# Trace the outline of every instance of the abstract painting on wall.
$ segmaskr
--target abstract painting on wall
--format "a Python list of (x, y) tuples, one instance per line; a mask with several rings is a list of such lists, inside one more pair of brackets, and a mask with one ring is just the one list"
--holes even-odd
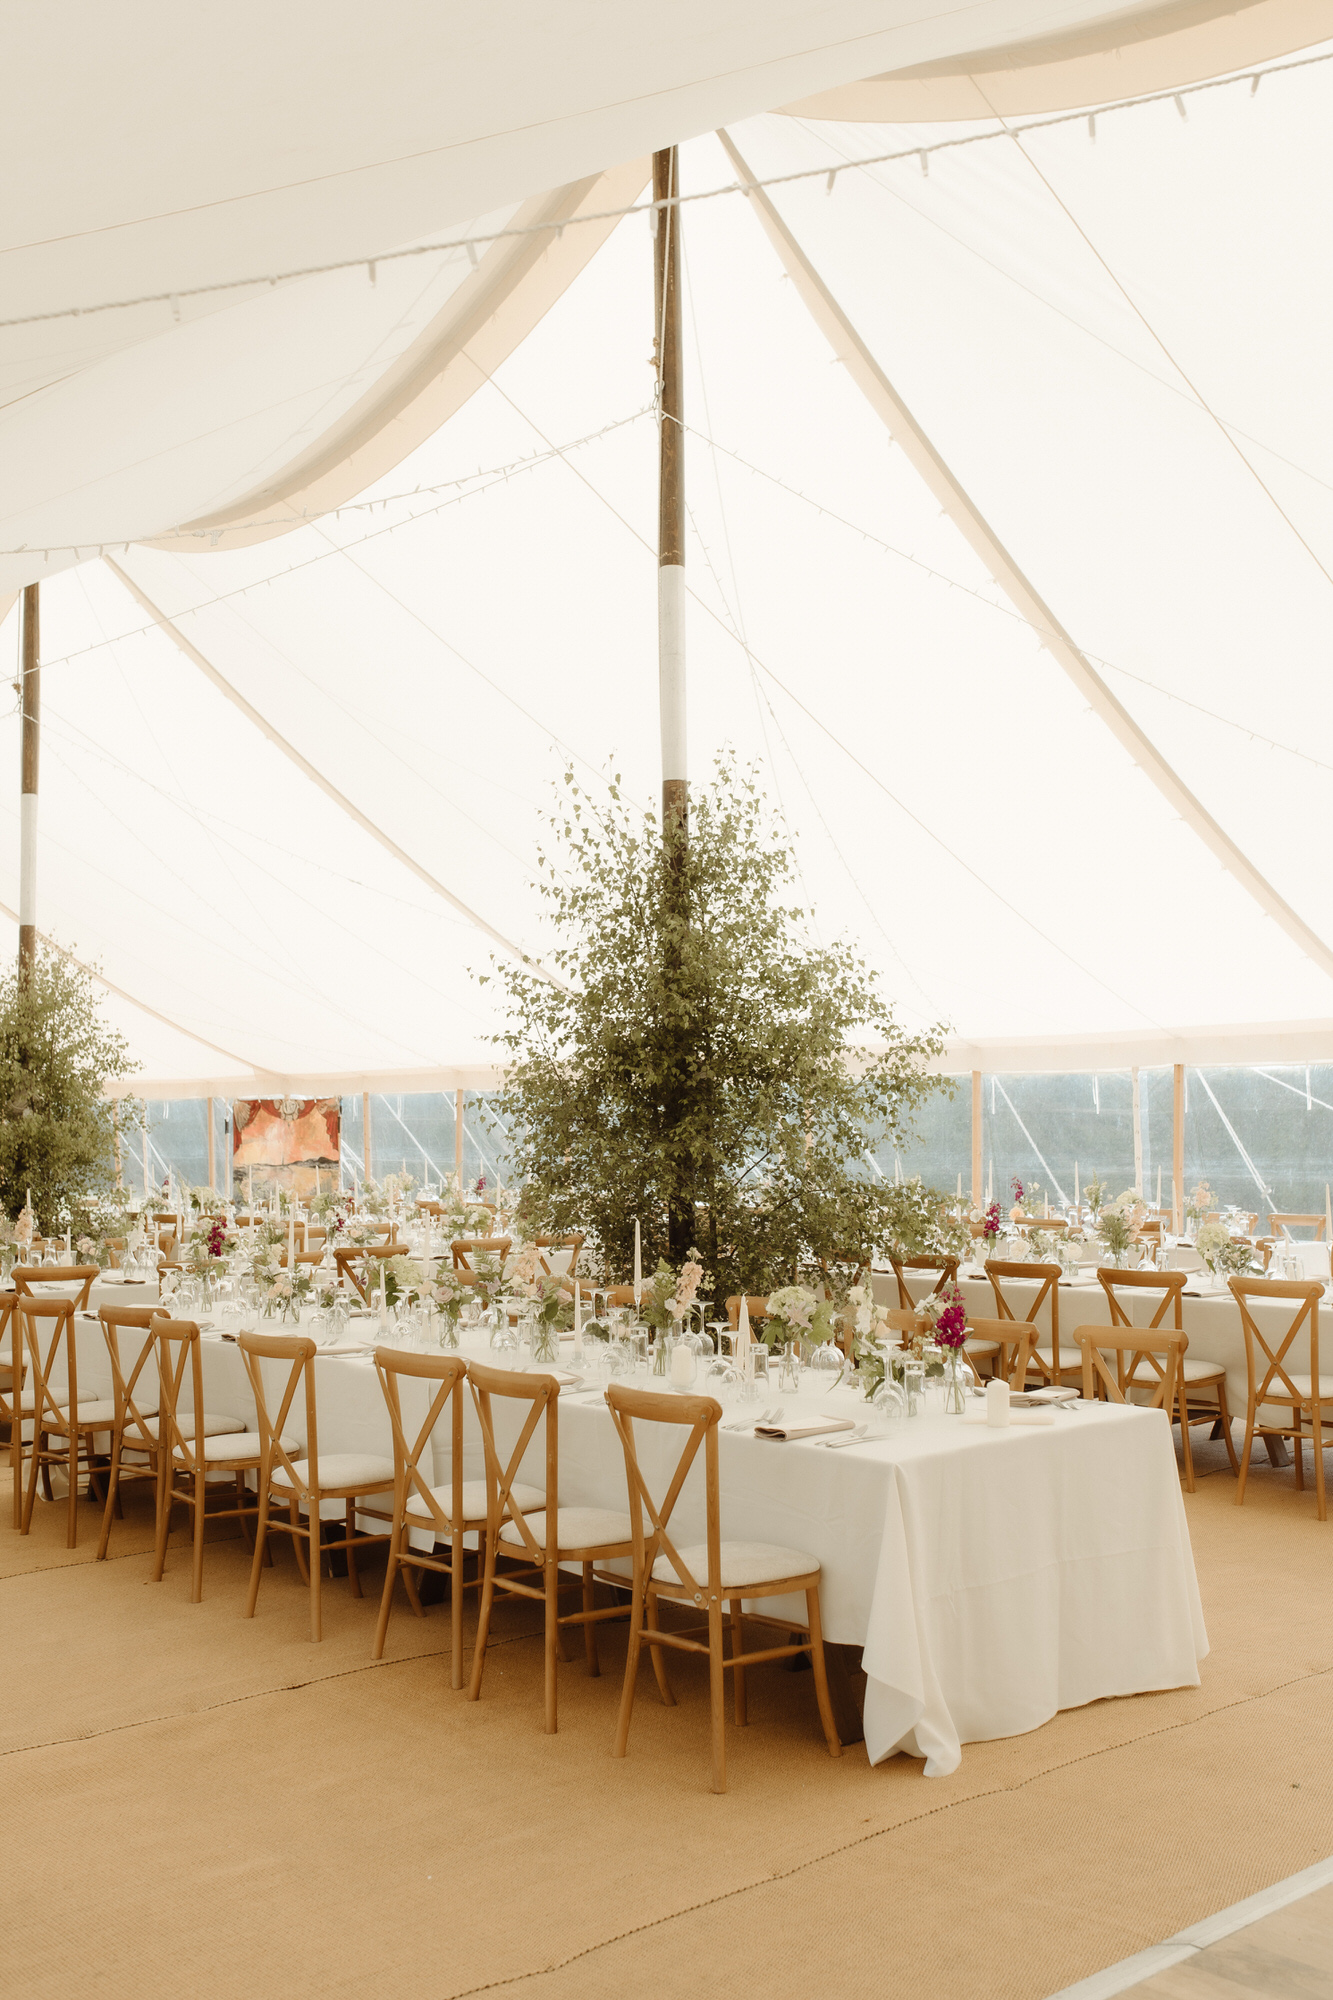
[(278, 1188), (304, 1202), (339, 1185), (341, 1099), (337, 1098), (303, 1099), (288, 1098), (233, 1101), (233, 1193), (238, 1202), (265, 1200)]

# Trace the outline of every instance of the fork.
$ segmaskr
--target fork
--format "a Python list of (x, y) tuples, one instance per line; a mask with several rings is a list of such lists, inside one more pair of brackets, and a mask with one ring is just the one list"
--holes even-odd
[(759, 1424), (774, 1420), (778, 1414), (781, 1406), (767, 1407), (753, 1418), (747, 1417), (738, 1421), (730, 1422), (720, 1427), (731, 1431), (740, 1431), (753, 1428)]
[(868, 1423), (862, 1423), (849, 1433), (843, 1434), (836, 1438), (829, 1438), (822, 1441), (825, 1448), (841, 1448), (864, 1441), (869, 1428)]

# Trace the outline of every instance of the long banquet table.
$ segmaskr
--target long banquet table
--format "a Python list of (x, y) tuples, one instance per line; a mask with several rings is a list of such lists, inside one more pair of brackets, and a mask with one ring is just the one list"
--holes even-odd
[[(1170, 1430), (1162, 1412), (1101, 1405), (1058, 1416), (1050, 1426), (992, 1430), (935, 1414), (886, 1426), (875, 1441), (831, 1451), (814, 1441), (774, 1442), (724, 1428), (719, 1439), (723, 1537), (785, 1544), (817, 1558), (822, 1567), (822, 1620), (827, 1640), (863, 1648), (866, 1747), (873, 1763), (900, 1751), (924, 1758), (927, 1776), (948, 1775), (960, 1764), (962, 1744), (1031, 1730), (1065, 1708), (1112, 1696), (1196, 1684), (1207, 1644)], [(600, 1391), (563, 1392), (559, 1406), (561, 1503), (625, 1508), (624, 1460)], [(320, 1452), (392, 1452), (387, 1414), (369, 1356), (321, 1352), (315, 1362)], [(257, 1421), (236, 1343), (210, 1331), (200, 1336), (206, 1404)], [(77, 1320), (80, 1397), (110, 1391), (110, 1370), (99, 1325)], [(674, 1460), (681, 1438), (639, 1428), (640, 1461), (655, 1488)], [(702, 1467), (695, 1464), (678, 1503), (675, 1523), (685, 1541), (703, 1536)], [(871, 1414), (855, 1391), (837, 1390), (822, 1403), (800, 1398), (800, 1407), (864, 1419)], [(479, 1437), (470, 1407), (464, 1449), (467, 1476), (482, 1472)], [(425, 1385), (403, 1378), (405, 1420), (425, 1410)], [(449, 1438), (438, 1433), (432, 1443), (436, 1481), (450, 1478)], [(497, 1407), (497, 1430), (517, 1435), (519, 1411)], [(525, 1474), (540, 1483), (544, 1469), (537, 1446)], [(476, 1335), (462, 1351), (494, 1361)], [(294, 1407), (287, 1427), (303, 1438), (303, 1411)], [(284, 1364), (267, 1363), (266, 1384), (276, 1385)], [(352, 1332), (373, 1336), (374, 1322), (353, 1321)]]

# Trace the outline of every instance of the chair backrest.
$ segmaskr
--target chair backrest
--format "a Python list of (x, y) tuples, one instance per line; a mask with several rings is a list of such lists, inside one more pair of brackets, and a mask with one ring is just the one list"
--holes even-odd
[(26, 1375), (26, 1359), (23, 1326), (17, 1311), (16, 1296), (0, 1298), (0, 1340), (8, 1336), (10, 1359), (6, 1369), (0, 1367), (0, 1422), (12, 1423), (15, 1404), (11, 1399), (21, 1393)]
[[(463, 1517), (463, 1385), (467, 1376), (467, 1364), (461, 1356), (414, 1353), (395, 1348), (376, 1347), (374, 1361), (393, 1430), (396, 1511), (400, 1511), (413, 1499), (430, 1517), (440, 1538), (446, 1538)], [(451, 1507), (447, 1519), (435, 1496), (430, 1479), (421, 1472), (420, 1459), (430, 1448), (433, 1433), (451, 1402)], [(404, 1376), (436, 1384), (424, 1420), (410, 1444), (403, 1424), (399, 1378)]]
[(504, 1236), (458, 1238), (451, 1243), (454, 1269), (475, 1274), (475, 1267), (471, 1260), (475, 1256), (491, 1254), (501, 1265), (512, 1247), (512, 1239)]
[(1153, 1330), (1161, 1326), (1168, 1311), (1173, 1312), (1172, 1324), (1177, 1331), (1183, 1327), (1182, 1300), (1187, 1274), (1182, 1270), (1125, 1271), (1107, 1267), (1098, 1269), (1097, 1276), (1107, 1298), (1113, 1327), (1131, 1327), (1135, 1324), (1117, 1294), (1144, 1291), (1164, 1293), (1149, 1325)]
[(905, 1280), (905, 1271), (935, 1271), (939, 1274), (931, 1291), (938, 1292), (948, 1283), (957, 1281), (958, 1259), (953, 1256), (901, 1256), (890, 1252), (890, 1261), (897, 1283), (900, 1310), (911, 1310), (914, 1302)]
[[(365, 1260), (384, 1259), (402, 1254), (402, 1246), (392, 1241), (383, 1243), (335, 1247), (334, 1260), (339, 1277), (348, 1279), (363, 1300), (367, 1302), (369, 1295), (367, 1277), (356, 1267)], [(322, 1256), (316, 1256), (314, 1262), (322, 1262)]]
[(1066, 1219), (1058, 1217), (1024, 1217), (1013, 1225), (1020, 1231), (1042, 1232), (1053, 1234), (1068, 1230), (1069, 1224)]
[[(159, 1339), (153, 1324), (162, 1314), (153, 1306), (117, 1307), (103, 1305), (98, 1311), (111, 1366), (118, 1425), (122, 1432), (122, 1444), (148, 1449), (154, 1443), (145, 1421), (154, 1414), (156, 1404), (141, 1407), (155, 1391), (160, 1405), (161, 1393), (152, 1371), (145, 1373), (149, 1362), (159, 1353)], [(138, 1337), (128, 1342), (128, 1354), (123, 1360), (119, 1343), (121, 1331)]]
[(871, 1269), (871, 1256), (866, 1252), (836, 1251), (817, 1257), (818, 1266), (827, 1288), (832, 1291), (831, 1265), (850, 1272), (848, 1283), (853, 1286), (861, 1286)]
[(1327, 1218), (1326, 1213), (1302, 1213), (1290, 1212), (1284, 1213), (1273, 1211), (1269, 1217), (1269, 1225), (1274, 1236), (1290, 1235), (1292, 1228), (1307, 1227), (1314, 1229), (1314, 1241), (1324, 1241), (1326, 1232)]
[(15, 1265), (11, 1278), (19, 1295), (31, 1295), (32, 1285), (56, 1282), (79, 1282), (82, 1288), (74, 1303), (77, 1310), (86, 1310), (92, 1284), (101, 1274), (98, 1265), (31, 1266)]
[[(178, 1452), (186, 1470), (193, 1474), (204, 1461), (205, 1418), (199, 1328), (195, 1322), (175, 1319), (157, 1310), (151, 1317), (151, 1330), (157, 1343), (159, 1387), (158, 1426), (160, 1439), (166, 1451), (168, 1465)], [(192, 1407), (185, 1420), (192, 1419), (188, 1432), (183, 1426), (180, 1408), (181, 1390), (188, 1368), (190, 1380)]]
[(565, 1270), (557, 1275), (572, 1278), (576, 1275), (578, 1262), (586, 1237), (581, 1232), (567, 1235), (539, 1236), (532, 1239), (532, 1246), (536, 1250), (542, 1271), (546, 1275), (552, 1275), (552, 1260), (544, 1253), (552, 1251), (570, 1250), (570, 1258)]
[[(1309, 1371), (1313, 1393), (1320, 1394), (1318, 1347), (1318, 1305), (1323, 1289), (1319, 1283), (1288, 1280), (1270, 1280), (1232, 1276), (1227, 1283), (1239, 1306), (1246, 1346), (1248, 1390), (1253, 1409), (1276, 1397), (1280, 1402), (1304, 1402), (1292, 1379), (1285, 1359), (1303, 1324), (1309, 1323)], [(1286, 1301), (1297, 1309), (1279, 1345), (1258, 1326), (1249, 1308), (1252, 1300)]]
[[(1062, 1274), (1060, 1265), (987, 1259), (984, 1266), (991, 1283), (996, 1303), (996, 1316), (1001, 1319), (1035, 1323), (1044, 1304), (1048, 1305), (1051, 1336), (1051, 1373), (1057, 1378), (1060, 1370), (1059, 1339), (1059, 1307), (1058, 1284)], [(1020, 1313), (1005, 1296), (1003, 1284), (1015, 1280), (1038, 1283), (1037, 1294)]]
[[(61, 1410), (62, 1402), (67, 1406), (72, 1420), (77, 1417), (78, 1396), (77, 1375), (77, 1344), (74, 1332), (75, 1301), (71, 1299), (34, 1298), (20, 1292), (15, 1301), (15, 1310), (22, 1322), (33, 1373), (33, 1436), (44, 1430), (66, 1434), (71, 1425)], [(66, 1363), (66, 1391), (62, 1397), (53, 1388), (52, 1380), (63, 1346)], [(42, 1324), (49, 1323), (49, 1334), (43, 1347)]]
[[(675, 1580), (701, 1607), (721, 1597), (718, 1426), (722, 1413), (720, 1404), (708, 1396), (679, 1396), (624, 1387), (610, 1383), (605, 1396), (624, 1451), (636, 1578), (651, 1578), (655, 1563), (664, 1556), (675, 1573)], [(705, 1473), (707, 1577), (696, 1578), (684, 1562), (669, 1533), (672, 1512), (701, 1444), (705, 1446)], [(640, 1466), (634, 1436), (635, 1421), (689, 1428), (661, 1503), (655, 1500)], [(645, 1527), (645, 1512), (652, 1528)]]
[[(768, 1316), (768, 1298), (764, 1296), (746, 1295), (749, 1319), (752, 1325), (757, 1321), (765, 1320)], [(732, 1332), (738, 1331), (741, 1295), (733, 1295), (726, 1300), (728, 1318)]]
[(967, 1338), (996, 1342), (998, 1349), (996, 1373), (1006, 1379), (1014, 1390), (1021, 1391), (1024, 1387), (1030, 1361), (1038, 1340), (1038, 1329), (1032, 1323), (1005, 1319), (974, 1317), (967, 1324)]
[[(259, 1425), (261, 1453), (267, 1478), (277, 1466), (283, 1468), (297, 1498), (305, 1497), (310, 1504), (312, 1522), (319, 1488), (315, 1374), (313, 1364), (317, 1348), (312, 1338), (298, 1335), (264, 1335), (252, 1332), (240, 1334), (238, 1343), (252, 1388)], [(307, 1468), (306, 1476), (300, 1476), (282, 1441), (296, 1392), (304, 1382), (306, 1440), (299, 1453)], [(264, 1360), (287, 1361), (290, 1370), (275, 1417), (271, 1419), (264, 1387), (262, 1364)]]
[[(1082, 1350), (1083, 1370), (1082, 1394), (1085, 1400), (1092, 1401), (1099, 1380), (1111, 1402), (1127, 1403), (1129, 1389), (1149, 1389), (1150, 1397), (1144, 1407), (1165, 1409), (1171, 1419), (1178, 1395), (1183, 1400), (1182, 1359), (1188, 1344), (1187, 1336), (1173, 1328), (1158, 1331), (1155, 1343), (1150, 1337), (1153, 1330), (1085, 1325), (1075, 1330), (1074, 1338)], [(1116, 1371), (1113, 1377), (1106, 1363), (1106, 1353), (1116, 1354)], [(1134, 1357), (1126, 1367), (1126, 1355)]]
[[(497, 1537), (526, 1452), (540, 1424), (545, 1426), (546, 1550), (539, 1545), (521, 1509), (509, 1508), (510, 1517), (533, 1561), (542, 1566), (555, 1553), (558, 1533), (558, 1407), (559, 1385), (553, 1375), (496, 1369), (473, 1361), (467, 1364), (467, 1373), (482, 1435), (486, 1466), (488, 1536)], [(497, 1396), (530, 1405), (513, 1450), (503, 1464), (496, 1444), (490, 1398)]]
[[(312, 1250), (297, 1250), (295, 1259), (296, 1265), (318, 1266), (323, 1260), (323, 1248), (317, 1248)], [(287, 1252), (284, 1247), (280, 1257), (280, 1268), (286, 1268), (288, 1261)]]

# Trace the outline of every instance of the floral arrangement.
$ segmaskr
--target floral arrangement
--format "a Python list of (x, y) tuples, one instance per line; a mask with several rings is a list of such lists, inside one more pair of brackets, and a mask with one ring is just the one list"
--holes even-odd
[(1012, 1217), (1027, 1216), (1034, 1216), (1043, 1205), (1044, 1197), (1040, 1184), (1032, 1183), (1026, 1187), (1018, 1177), (1014, 1176), (1011, 1181), (1011, 1187), (1014, 1205), (1011, 1211)]
[(1218, 1206), (1217, 1201), (1206, 1179), (1197, 1184), (1189, 1193), (1186, 1200), (1185, 1209), (1186, 1216), (1199, 1223)]
[(999, 1202), (993, 1200), (985, 1210), (981, 1218), (982, 1230), (982, 1238), (988, 1254), (992, 1251), (1000, 1233), (1001, 1225), (1001, 1214)]
[(808, 1338), (822, 1344), (834, 1338), (834, 1307), (831, 1301), (818, 1299), (814, 1292), (798, 1285), (780, 1289), (769, 1296), (767, 1317), (755, 1330), (755, 1335), (771, 1348), (799, 1338)]
[(664, 1261), (660, 1261), (644, 1294), (639, 1315), (661, 1333), (678, 1327), (695, 1300), (703, 1274), (703, 1268), (696, 1251), (691, 1251), (678, 1274)]
[(856, 1351), (860, 1352), (861, 1343), (875, 1343), (890, 1337), (886, 1308), (876, 1303), (869, 1285), (856, 1285), (849, 1288), (838, 1317), (843, 1330), (851, 1333)]
[(1095, 1171), (1093, 1175), (1082, 1190), (1095, 1226), (1099, 1219), (1102, 1209), (1106, 1202), (1106, 1186)]
[(1195, 1246), (1209, 1271), (1214, 1275), (1241, 1275), (1255, 1268), (1251, 1246), (1246, 1240), (1231, 1236), (1222, 1222), (1204, 1222), (1199, 1228), (1195, 1238)]
[(402, 1301), (419, 1295), (425, 1281), (424, 1274), (420, 1266), (405, 1255), (366, 1261), (367, 1265), (373, 1267), (366, 1272), (367, 1288), (373, 1304), (382, 1296), (390, 1309)]
[(1123, 1255), (1129, 1248), (1147, 1211), (1135, 1189), (1125, 1189), (1112, 1203), (1100, 1202), (1097, 1222), (1097, 1233), (1106, 1251), (1113, 1255)]
[(956, 1284), (947, 1281), (932, 1296), (935, 1305), (934, 1320), (934, 1336), (938, 1344), (955, 1352), (961, 1349), (967, 1337), (966, 1310), (962, 1295)]
[(436, 1309), (456, 1323), (460, 1317), (463, 1306), (470, 1294), (471, 1288), (462, 1285), (453, 1270), (442, 1266), (435, 1278), (427, 1278), (422, 1285), (420, 1296), (430, 1301)]

